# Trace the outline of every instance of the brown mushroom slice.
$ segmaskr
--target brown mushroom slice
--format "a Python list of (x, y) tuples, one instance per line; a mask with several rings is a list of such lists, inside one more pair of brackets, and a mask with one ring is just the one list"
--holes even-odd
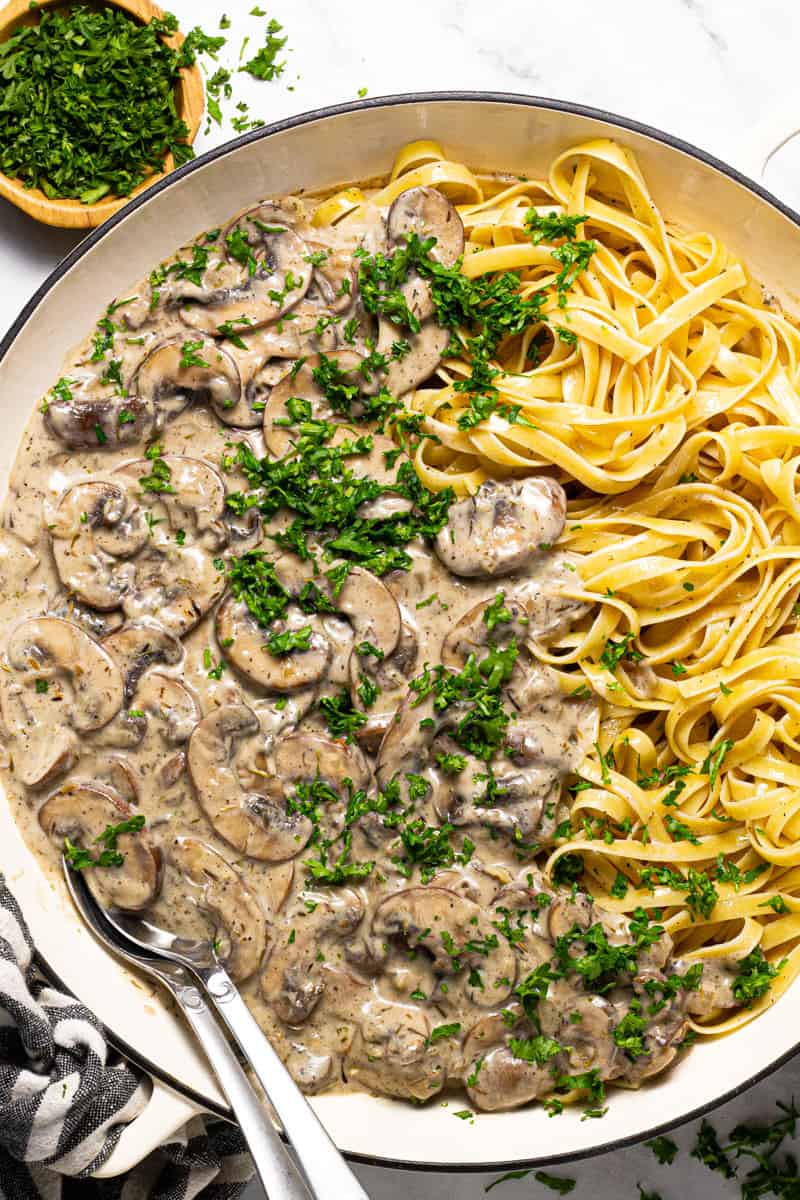
[[(264, 410), (263, 431), (266, 448), (275, 458), (281, 458), (288, 454), (299, 433), (287, 406), (291, 398), (306, 401), (311, 405), (311, 419), (318, 421), (334, 421), (342, 418), (335, 414), (322, 389), (314, 378), (313, 372), (322, 362), (321, 356), (315, 355), (305, 360), (297, 371), (292, 371), (273, 388)], [(347, 376), (347, 386), (358, 387), (363, 378), (358, 370), (363, 358), (350, 350), (342, 350), (323, 356)], [(353, 415), (359, 416), (359, 404), (354, 400)]]
[[(136, 812), (112, 790), (88, 781), (74, 780), (64, 785), (49, 797), (39, 811), (38, 818), (42, 829), (60, 850), (65, 839), (92, 852), (105, 830), (129, 819)], [(161, 884), (161, 855), (146, 831), (118, 834), (117, 849), (124, 859), (121, 866), (86, 868), (86, 880), (101, 906), (136, 911), (146, 908), (158, 895)]]
[(274, 752), (274, 774), (287, 787), (320, 779), (336, 790), (340, 790), (344, 779), (349, 778), (356, 790), (366, 789), (371, 780), (371, 770), (363, 754), (357, 746), (347, 744), (323, 735), (304, 730), (289, 734), (278, 742)]
[[(318, 616), (305, 614), (295, 605), (290, 605), (285, 618), (275, 621), (268, 630), (259, 625), (244, 602), (229, 594), (218, 608), (216, 615), (216, 634), (228, 660), (249, 680), (265, 689), (288, 693), (307, 688), (323, 679), (330, 660), (331, 648)], [(308, 649), (299, 649), (280, 655), (269, 653), (268, 644), (269, 636), (298, 631), (307, 628), (311, 630)]]
[(371, 926), (371, 945), (378, 961), (384, 961), (388, 955), (387, 938), (398, 937), (412, 950), (422, 947), (431, 957), (433, 969), (438, 975), (451, 976), (469, 968), (471, 973), (464, 986), (467, 997), (479, 1007), (493, 1006), (503, 1002), (511, 993), (517, 974), (516, 958), (510, 944), (503, 938), (497, 939), (495, 930), (481, 906), (448, 889), (430, 886), (401, 889), (385, 899), (376, 907)]
[[(171, 492), (141, 490), (140, 503), (151, 510), (150, 537), (146, 546), (134, 560), (132, 580), (121, 602), (128, 620), (152, 619), (177, 636), (185, 634), (207, 613), (225, 591), (225, 574), (215, 553), (225, 542), (227, 534), (224, 522), (225, 489), (220, 476), (210, 464), (184, 456), (168, 455), (162, 459), (170, 473), (168, 482)], [(152, 462), (139, 459), (118, 468), (116, 474), (132, 482), (150, 475)]]
[(448, 632), (443, 641), (440, 655), (443, 665), (459, 672), (463, 667), (471, 654), (479, 659), (484, 657), (490, 644), (501, 647), (512, 641), (523, 644), (528, 636), (529, 617), (527, 607), (516, 595), (498, 592), (495, 597), (481, 601), (468, 610)]
[(183, 455), (167, 454), (159, 459), (169, 471), (168, 490), (152, 490), (141, 483), (152, 474), (152, 462), (147, 459), (133, 460), (118, 468), (114, 473), (130, 481), (131, 486), (140, 486), (140, 504), (164, 510), (170, 530), (153, 529), (151, 539), (157, 546), (163, 542), (165, 533), (170, 534), (167, 544), (171, 546), (176, 541), (171, 531), (183, 530), (184, 534), (191, 534), (191, 539), (212, 550), (217, 550), (224, 544), (226, 533), (223, 521), (226, 511), (226, 488), (220, 473), (205, 460)]
[(353, 257), (349, 252), (313, 242), (307, 242), (309, 252), (318, 256), (322, 259), (315, 264), (309, 298), (314, 297), (328, 313), (343, 314), (354, 306), (358, 294), (357, 271), (354, 266)]
[(294, 730), (309, 711), (317, 698), (317, 688), (312, 686), (292, 693), (254, 702), (252, 706), (258, 716), (267, 752), (271, 750), (279, 737)]
[(397, 339), (397, 326), (382, 318), (379, 323), (377, 352), (391, 356), (383, 384), (393, 397), (401, 397), (414, 390), (431, 377), (438, 368), (450, 340), (450, 332), (431, 318), (423, 320), (420, 331), (406, 335), (411, 350), (398, 358), (391, 355), (392, 346)]
[(139, 365), (132, 382), (132, 391), (154, 412), (158, 428), (184, 410), (190, 403), (210, 405), (220, 420), (229, 425), (239, 424), (233, 417), (239, 412), (243, 393), (239, 369), (233, 358), (212, 339), (204, 338), (193, 340), (174, 338), (161, 343), (149, 352)]
[(80, 752), (80, 735), (101, 728), (113, 718), (123, 704), (123, 681), (120, 671), (109, 654), (88, 634), (74, 623), (55, 617), (27, 618), (12, 631), (6, 649), (8, 669), (0, 672), (0, 713), (11, 741), (16, 776), (27, 786), (40, 786), (73, 766)]
[(201, 716), (200, 707), (194, 695), (184, 683), (174, 677), (158, 672), (149, 672), (140, 683), (135, 694), (135, 703), (147, 715), (154, 717), (160, 724), (165, 741), (170, 745), (181, 745), (188, 741)]
[(407, 189), (398, 196), (390, 207), (387, 220), (387, 231), (390, 241), (394, 243), (407, 240), (410, 234), (415, 234), (423, 241), (431, 237), (437, 239), (431, 250), (431, 257), (445, 266), (452, 266), (464, 251), (464, 226), (455, 208), (440, 191), (430, 187), (419, 186)]
[[(266, 946), (266, 925), (265, 916), (255, 896), (237, 871), (223, 857), (204, 842), (190, 837), (177, 837), (172, 843), (169, 855), (170, 863), (187, 878), (191, 885), (190, 898), (212, 919), (218, 955), (235, 981), (241, 982), (253, 975), (260, 965)], [(200, 896), (193, 895), (197, 889)]]
[(183, 288), (183, 298), (192, 302), (181, 308), (181, 318), (185, 324), (208, 333), (218, 333), (220, 325), (246, 315), (249, 328), (256, 328), (281, 317), (301, 301), (310, 286), (313, 269), (307, 261), (308, 245), (292, 228), (298, 215), (291, 211), (287, 203), (264, 202), (233, 221), (223, 233), (230, 259), (243, 260), (240, 280), (232, 285), (210, 290), (189, 286)]
[(333, 598), (334, 607), (351, 623), (356, 645), (367, 642), (376, 648), (385, 658), (391, 655), (397, 646), (401, 633), (402, 625), (399, 607), (393, 595), (382, 581), (376, 576), (359, 566), (351, 566), (349, 571), (337, 594)]
[(379, 748), (375, 770), (378, 786), (384, 790), (396, 775), (418, 774), (428, 766), (433, 741), (444, 720), (443, 715), (435, 709), (432, 695), (426, 696), (421, 702), (417, 694), (410, 692), (395, 713), (395, 719), (390, 722)]
[(183, 658), (183, 648), (179, 640), (155, 622), (139, 622), (127, 624), (107, 637), (103, 644), (122, 672), (124, 683), (124, 703), (128, 703), (136, 689), (143, 674), (156, 664), (176, 665)]
[(202, 337), (193, 341), (177, 337), (160, 343), (141, 361), (132, 383), (133, 394), (142, 397), (156, 415), (156, 424), (159, 428), (191, 404), (209, 404), (224, 425), (237, 425), (233, 417), (242, 400), (242, 388), (239, 370), (230, 354), (210, 338)]
[(136, 394), (95, 396), (91, 387), (71, 393), (70, 398), (50, 397), (45, 417), (45, 425), (51, 434), (71, 449), (115, 449), (121, 446), (138, 444), (149, 436), (154, 426), (155, 414), (152, 402)]
[(297, 1027), (306, 1022), (322, 998), (326, 985), (327, 972), (323, 947), (341, 943), (355, 932), (364, 915), (364, 902), (353, 889), (341, 888), (333, 892), (303, 892), (284, 922), (294, 933), (294, 937), (275, 943), (261, 978), (261, 991), (280, 1019), (290, 1026)]
[(566, 513), (566, 497), (560, 485), (547, 476), (507, 482), (485, 481), (473, 496), (451, 505), (447, 522), (435, 539), (434, 548), (441, 562), (454, 574), (466, 577), (500, 577), (527, 567), (543, 549), (549, 549), (563, 531)]
[(470, 1102), (480, 1111), (500, 1111), (513, 1109), (550, 1093), (553, 1089), (552, 1063), (540, 1065), (515, 1057), (508, 1044), (510, 1036), (525, 1037), (525, 1029), (515, 1030), (512, 1035), (500, 1015), (488, 1015), (476, 1023), (466, 1039), (464, 1081)]
[(355, 707), (362, 707), (362, 699), (359, 691), (365, 678), (378, 687), (378, 694), (373, 704), (364, 710), (368, 721), (356, 733), (357, 740), (371, 753), (376, 753), (399, 708), (408, 696), (408, 682), (414, 676), (418, 661), (419, 643), (414, 625), (401, 608), (401, 631), (396, 647), (389, 657), (379, 658), (370, 653), (359, 653), (359, 642), (355, 645), (349, 659), (349, 681), (352, 700)]
[(240, 852), (254, 858), (270, 862), (280, 862), (294, 857), (303, 850), (313, 831), (312, 823), (305, 816), (287, 812), (282, 786), (275, 789), (279, 794), (277, 798), (260, 792), (246, 792), (239, 779), (238, 762), (243, 743), (261, 733), (258, 716), (243, 704), (226, 704), (212, 712), (197, 724), (189, 741), (187, 764), (200, 806), (214, 829), (222, 838)]
[(426, 1013), (418, 1006), (392, 1002), (373, 995), (358, 1007), (358, 1033), (345, 1059), (345, 1070), (348, 1081), (363, 1089), (384, 1095), (422, 1102), (439, 1093), (447, 1082), (451, 1043), (447, 1040), (431, 1044), (431, 1023)]
[(122, 562), (135, 556), (147, 543), (149, 532), (143, 511), (124, 484), (105, 480), (88, 480), (69, 487), (61, 496), (49, 528), (56, 568), (63, 585), (88, 606), (105, 611), (119, 607), (131, 581), (133, 569)]
[(244, 397), (236, 412), (237, 419), (235, 423), (241, 428), (257, 428), (263, 425), (264, 419), (263, 413), (267, 403), (275, 387), (291, 373), (292, 365), (282, 358), (274, 358), (266, 361), (246, 384)]

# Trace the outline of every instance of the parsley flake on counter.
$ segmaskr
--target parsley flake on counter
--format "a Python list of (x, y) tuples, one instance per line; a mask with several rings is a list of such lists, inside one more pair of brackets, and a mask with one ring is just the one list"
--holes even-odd
[[(277, 61), (277, 56), (287, 43), (288, 38), (275, 36), (283, 31), (283, 27), (276, 19), (271, 19), (267, 26), (265, 43), (254, 56), (242, 65), (239, 70), (248, 73), (259, 80), (273, 81), (283, 74), (286, 64), (285, 60)], [(259, 11), (260, 16), (266, 14)]]
[(678, 1153), (678, 1145), (668, 1137), (664, 1136), (658, 1136), (644, 1143), (653, 1153), (660, 1164), (671, 1165)]

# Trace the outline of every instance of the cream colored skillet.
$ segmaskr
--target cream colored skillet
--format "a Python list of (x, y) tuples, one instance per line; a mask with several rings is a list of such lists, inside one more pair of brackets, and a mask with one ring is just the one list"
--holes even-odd
[[(58, 375), (62, 359), (96, 319), (107, 300), (201, 230), (215, 226), (260, 197), (305, 189), (316, 190), (386, 174), (395, 148), (414, 139), (436, 137), (454, 158), (487, 169), (526, 173), (540, 171), (564, 147), (594, 137), (614, 137), (635, 152), (661, 209), (678, 224), (711, 230), (743, 258), (754, 277), (768, 285), (789, 311), (800, 312), (800, 218), (756, 185), (693, 148), (629, 121), (561, 102), (514, 96), (469, 93), (402, 96), (370, 100), (311, 113), (256, 131), (185, 166), (124, 209), (72, 251), (26, 307), (0, 348), (0, 481), (3, 491), (30, 408)], [(419, 1108), (366, 1094), (320, 1095), (311, 1101), (339, 1147), (366, 1162), (429, 1169), (487, 1169), (537, 1164), (605, 1151), (688, 1118), (738, 1092), (794, 1054), (798, 1046), (792, 1012), (798, 1001), (792, 990), (768, 1012), (727, 1039), (702, 1044), (672, 1072), (637, 1092), (616, 1091), (603, 1120), (581, 1121), (579, 1111), (551, 1121), (541, 1108), (482, 1115), (470, 1125), (453, 1120), (454, 1105)], [(140, 1160), (189, 1117), (204, 1108), (225, 1113), (225, 1101), (192, 1037), (149, 983), (130, 974), (94, 942), (71, 907), (60, 879), (46, 870), (24, 845), (4, 797), (0, 794), (0, 866), (21, 903), (44, 963), (65, 986), (95, 1010), (119, 1043), (154, 1077), (153, 1093), (146, 1111), (127, 1129), (101, 1174), (115, 1175)]]

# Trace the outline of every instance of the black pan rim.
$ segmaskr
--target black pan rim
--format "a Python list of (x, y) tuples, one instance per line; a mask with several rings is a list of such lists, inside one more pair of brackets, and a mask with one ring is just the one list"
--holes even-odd
[[(265, 125), (208, 151), (171, 172), (129, 202), (79, 242), (57, 265), (27, 302), (0, 342), (0, 364), (15, 340), (48, 292), (91, 248), (141, 206), (188, 175), (242, 147), (297, 127), (355, 111), (394, 107), (407, 104), (458, 103), (512, 104), (587, 117), (645, 136), (697, 160), (729, 178), (779, 212), (800, 229), (800, 215), (757, 182), (702, 149), (653, 126), (602, 109), (553, 98), (509, 92), (456, 90), (414, 92), (374, 97), (315, 109)], [(780, 1057), (711, 1102), (697, 1106), (681, 1116), (638, 1133), (614, 1139), (581, 1151), (498, 1162), (459, 1164), (445, 1164), (387, 1158), (348, 1152), (345, 1157), (358, 1164), (410, 1172), (471, 1174), (533, 1169), (544, 1166), (571, 1163), (616, 1151), (677, 1128), (712, 1111), (743, 1094), (793, 1059), (800, 1051), (800, 1041)], [(186, 1087), (112, 1031), (106, 1030), (112, 1044), (141, 1068), (216, 1116), (230, 1120), (230, 1111)], [(60, 987), (70, 991), (41, 955), (37, 955), (40, 965)]]

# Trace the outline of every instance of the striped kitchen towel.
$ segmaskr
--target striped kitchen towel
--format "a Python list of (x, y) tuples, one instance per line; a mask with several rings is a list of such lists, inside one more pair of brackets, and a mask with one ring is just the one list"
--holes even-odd
[(10, 1200), (69, 1200), (73, 1195), (100, 1200), (235, 1200), (254, 1172), (238, 1129), (224, 1122), (198, 1118), (126, 1176), (101, 1182), (87, 1178), (113, 1151), (124, 1127), (145, 1108), (148, 1093), (143, 1078), (110, 1050), (102, 1027), (95, 1016), (72, 997), (49, 986), (34, 966), (34, 944), (18, 906), (0, 873), (0, 1196)]

